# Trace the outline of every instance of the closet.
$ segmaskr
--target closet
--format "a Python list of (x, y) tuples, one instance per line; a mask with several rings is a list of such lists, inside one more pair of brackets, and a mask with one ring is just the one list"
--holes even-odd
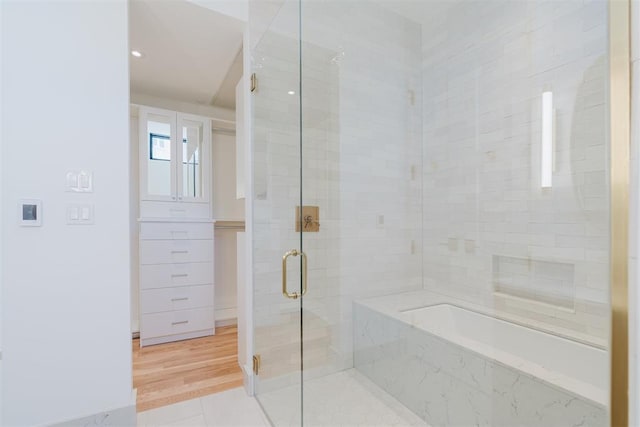
[(138, 105), (139, 169), (139, 271), (140, 344), (144, 346), (215, 334), (214, 297), (214, 225), (211, 202), (212, 174), (211, 120), (203, 117)]

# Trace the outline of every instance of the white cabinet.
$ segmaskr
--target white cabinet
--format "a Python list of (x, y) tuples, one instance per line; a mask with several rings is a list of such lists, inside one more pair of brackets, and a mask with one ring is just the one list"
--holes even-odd
[(141, 206), (141, 217), (167, 216), (172, 217), (210, 217), (211, 183), (211, 119), (162, 109), (140, 106), (139, 111), (140, 198)]
[(140, 203), (139, 236), (139, 295), (140, 345), (144, 346), (215, 334), (214, 303), (214, 222), (211, 218), (212, 192), (212, 158), (211, 119), (167, 110), (137, 105), (138, 124)]
[(139, 227), (139, 257), (140, 345), (144, 346), (215, 334), (214, 303), (214, 223), (210, 220), (184, 222), (170, 219), (156, 219), (147, 221), (141, 220)]

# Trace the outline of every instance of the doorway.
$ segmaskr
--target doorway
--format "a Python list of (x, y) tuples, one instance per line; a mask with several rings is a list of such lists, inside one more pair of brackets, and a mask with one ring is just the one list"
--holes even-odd
[(235, 113), (236, 87), (242, 76), (242, 43), (244, 23), (187, 1), (130, 0), (129, 5), (130, 90), (131, 114), (131, 193), (132, 349), (134, 386), (137, 390), (138, 412), (241, 386), (244, 380), (237, 357), (236, 234), (244, 229), (244, 201), (236, 197), (236, 160)]

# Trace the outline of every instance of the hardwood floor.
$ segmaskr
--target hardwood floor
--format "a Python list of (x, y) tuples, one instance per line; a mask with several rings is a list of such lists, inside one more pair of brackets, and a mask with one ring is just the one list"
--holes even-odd
[(241, 370), (237, 362), (237, 326), (216, 327), (216, 335), (207, 337), (140, 348), (138, 339), (133, 339), (133, 384), (137, 391), (137, 411), (139, 412), (241, 386), (243, 381)]

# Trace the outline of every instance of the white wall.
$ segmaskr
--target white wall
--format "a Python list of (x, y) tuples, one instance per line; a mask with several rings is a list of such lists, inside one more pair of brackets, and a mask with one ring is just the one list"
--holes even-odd
[[(213, 216), (216, 221), (244, 221), (244, 200), (236, 199), (236, 152), (235, 135), (215, 130), (212, 135), (213, 169)], [(233, 320), (237, 319), (237, 247), (236, 230), (228, 229), (217, 229), (215, 233), (215, 299), (216, 321)]]
[(215, 315), (216, 323), (225, 322), (235, 323), (237, 319), (237, 246), (236, 231), (232, 230), (222, 230), (219, 229), (215, 231)]
[[(2, 259), (3, 304), (2, 308), (4, 376), (2, 387), (4, 412), (1, 424), (14, 426), (54, 423), (132, 404), (129, 272), (128, 117), (127, 9), (125, 1), (107, 2), (2, 2), (2, 159), (2, 204), (7, 207), (2, 225), (4, 248)], [(23, 228), (17, 226), (17, 200), (24, 197), (39, 198), (43, 204), (43, 227)], [(93, 172), (95, 192), (91, 194), (65, 193), (65, 173), (72, 169), (86, 169)], [(74, 202), (94, 204), (95, 226), (69, 226), (65, 224), (66, 205)]]
[(131, 176), (129, 187), (130, 196), (129, 200), (130, 206), (130, 239), (131, 261), (131, 333), (140, 331), (139, 323), (139, 227), (138, 220), (140, 216), (139, 195), (140, 191), (139, 176), (139, 156), (138, 109), (132, 107), (130, 119), (130, 178)]
[(232, 121), (235, 120), (235, 114), (233, 110), (209, 105), (199, 105), (155, 96), (147, 94), (135, 93), (131, 93), (131, 103), (159, 108), (169, 110), (177, 111), (190, 114)]
[(248, 20), (248, 0), (188, 0), (193, 3), (215, 11), (235, 18), (245, 22)]
[(213, 218), (217, 220), (244, 220), (244, 201), (236, 199), (236, 152), (235, 135), (223, 132), (214, 131), (212, 136), (213, 168)]

